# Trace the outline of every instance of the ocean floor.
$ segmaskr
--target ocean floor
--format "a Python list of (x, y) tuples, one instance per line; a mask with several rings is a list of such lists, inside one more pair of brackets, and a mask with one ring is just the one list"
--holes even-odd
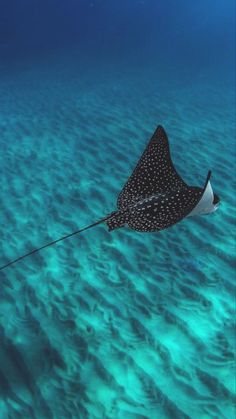
[(0, 80), (0, 163), (1, 185), (0, 191), (1, 213), (0, 265), (47, 242), (92, 223), (115, 209), (117, 197), (157, 125), (162, 123), (168, 134), (174, 163), (185, 182), (203, 187), (208, 169), (212, 170), (212, 186), (222, 201), (219, 211), (209, 216), (187, 219), (167, 230), (148, 234), (122, 229), (109, 233), (105, 224), (101, 225), (24, 260), (0, 273), (0, 419), (186, 419), (234, 419), (235, 367), (234, 313), (235, 307), (235, 194), (234, 97), (230, 88), (201, 75), (194, 85), (190, 80), (166, 81), (163, 75), (134, 73), (131, 67), (129, 72), (116, 72), (98, 76), (78, 72), (68, 79), (64, 76), (29, 78), (5, 74)]

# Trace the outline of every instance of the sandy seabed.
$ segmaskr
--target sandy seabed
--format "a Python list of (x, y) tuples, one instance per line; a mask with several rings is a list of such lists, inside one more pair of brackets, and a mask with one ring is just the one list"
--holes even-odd
[(194, 85), (181, 83), (168, 85), (153, 75), (134, 77), (131, 73), (117, 74), (105, 80), (87, 76), (65, 79), (22, 81), (5, 76), (0, 83), (0, 163), (1, 185), (0, 191), (1, 213), (0, 265), (34, 248), (97, 220), (115, 209), (117, 196), (158, 124), (163, 124), (168, 134), (174, 163), (184, 180), (192, 185), (203, 186), (208, 169), (213, 170), (212, 185), (222, 202), (219, 210), (210, 216), (188, 219), (160, 233), (142, 234), (125, 228), (109, 233), (106, 226), (102, 225), (26, 259), (0, 273), (0, 419), (64, 419), (234, 419), (234, 414), (235, 366), (234, 315), (235, 304), (234, 227), (234, 170), (233, 139), (235, 134), (232, 91), (201, 79)]

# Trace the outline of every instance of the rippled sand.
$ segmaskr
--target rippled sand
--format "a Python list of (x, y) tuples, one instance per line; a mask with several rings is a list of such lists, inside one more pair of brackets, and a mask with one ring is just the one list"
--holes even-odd
[(40, 81), (38, 94), (33, 93), (37, 83), (20, 82), (6, 76), (0, 84), (0, 134), (1, 214), (0, 265), (46, 242), (91, 223), (115, 209), (117, 196), (158, 123), (163, 124), (169, 136), (173, 159), (178, 170), (188, 183), (203, 186), (208, 169), (213, 170), (212, 185), (223, 201), (220, 208), (214, 215), (185, 220), (168, 230), (144, 235), (124, 228), (111, 233), (102, 225), (35, 255), (0, 273), (1, 286), (0, 315), (0, 419), (16, 418), (137, 419), (222, 419), (233, 419), (234, 369), (235, 350), (233, 312), (235, 308), (234, 259), (235, 244), (234, 231), (234, 173), (233, 146), (234, 130), (232, 93), (227, 89), (199, 80), (195, 86), (187, 84), (164, 84), (154, 75), (134, 78), (131, 74), (115, 74), (114, 78), (95, 80), (91, 77)]

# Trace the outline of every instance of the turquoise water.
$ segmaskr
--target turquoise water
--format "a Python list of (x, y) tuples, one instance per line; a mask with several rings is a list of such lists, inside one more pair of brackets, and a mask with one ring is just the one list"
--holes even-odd
[(35, 94), (23, 79), (4, 78), (0, 85), (0, 96), (5, 98), (1, 108), (1, 264), (52, 239), (92, 222), (115, 209), (116, 198), (157, 124), (162, 123), (168, 132), (173, 159), (183, 178), (191, 184), (203, 186), (208, 168), (213, 169), (212, 186), (222, 199), (221, 208), (213, 215), (184, 220), (170, 229), (157, 233), (144, 234), (122, 229), (109, 233), (106, 226), (102, 225), (33, 256), (1, 272), (0, 328), (1, 344), (0, 350), (1, 418), (188, 418), (233, 418), (234, 370), (234, 355), (235, 351), (233, 310), (235, 302), (234, 261), (235, 240), (233, 226), (234, 197), (232, 140), (235, 134), (232, 109), (234, 98), (228, 87), (204, 82), (193, 84), (167, 84), (162, 77), (115, 73), (107, 79), (81, 74), (79, 80), (48, 79)]
[(0, 419), (235, 419), (235, 413), (235, 180), (235, 75), (233, 25), (233, 2), (218, 0), (201, 0), (197, 3), (167, 0), (156, 3), (152, 0), (119, 2), (105, 1), (58, 2), (62, 7), (54, 14), (54, 0), (40, 3), (40, 13), (33, 13), (29, 5), (36, 5), (36, 1), (22, 0), (21, 7), (11, 8), (2, 0), (0, 20), (0, 193), (1, 211), (0, 266), (41, 245), (92, 223), (115, 210), (118, 195), (157, 126), (163, 125), (168, 135), (174, 165), (187, 184), (203, 187), (208, 170), (212, 170), (212, 187), (221, 199), (220, 208), (211, 215), (185, 219), (169, 229), (156, 233), (140, 233), (124, 228), (111, 232), (102, 224), (29, 257), (0, 272)]

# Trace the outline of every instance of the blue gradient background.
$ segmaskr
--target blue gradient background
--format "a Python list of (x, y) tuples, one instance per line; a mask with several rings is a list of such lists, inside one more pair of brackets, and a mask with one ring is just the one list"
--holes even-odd
[(170, 229), (157, 233), (143, 234), (123, 228), (111, 233), (102, 225), (24, 260), (0, 273), (0, 419), (230, 419), (235, 417), (235, 108), (235, 3), (231, 0), (159, 0), (67, 0), (0, 0), (0, 174), (1, 178), (0, 265), (53, 239), (87, 225), (115, 209), (117, 196), (157, 125), (162, 124), (168, 133), (174, 164), (185, 181), (192, 185), (203, 186), (208, 169), (212, 170), (212, 186), (221, 199), (220, 209), (212, 215), (184, 220)]

